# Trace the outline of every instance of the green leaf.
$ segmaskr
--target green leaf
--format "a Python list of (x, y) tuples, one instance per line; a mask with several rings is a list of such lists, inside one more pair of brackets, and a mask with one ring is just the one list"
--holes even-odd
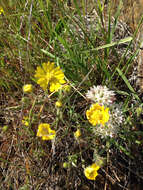
[(42, 49), (41, 50), (42, 52), (50, 57), (54, 59), (56, 59), (56, 56), (46, 50)]
[(112, 42), (108, 44), (106, 44), (102, 46), (100, 46), (96, 48), (89, 50), (85, 50), (88, 51), (96, 51), (102, 49), (108, 48), (113, 46), (125, 43), (132, 41), (133, 38), (132, 37), (129, 37), (122, 39), (116, 42)]
[(116, 68), (116, 70), (119, 74), (120, 76), (124, 81), (129, 89), (134, 95), (137, 100), (141, 100), (140, 99), (136, 93), (133, 88), (130, 84), (128, 80), (121, 70), (118, 68)]

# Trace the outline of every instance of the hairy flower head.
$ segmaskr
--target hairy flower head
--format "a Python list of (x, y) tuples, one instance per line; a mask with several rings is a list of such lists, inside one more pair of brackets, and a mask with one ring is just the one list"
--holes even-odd
[(90, 109), (86, 111), (86, 114), (87, 118), (92, 125), (95, 126), (98, 124), (106, 125), (104, 124), (107, 122), (108, 122), (110, 116), (109, 115), (109, 108), (104, 108), (104, 106), (102, 106), (97, 103), (95, 104), (93, 104), (90, 108)]
[(47, 62), (49, 63), (44, 63), (43, 62), (42, 67), (38, 66), (35, 74), (35, 78), (37, 79), (37, 83), (44, 89), (42, 90), (46, 90), (48, 86), (50, 90), (50, 92), (52, 92), (57, 91), (62, 85), (63, 84), (65, 83), (64, 76), (64, 74), (58, 65), (58, 67), (55, 67), (55, 63), (53, 63)]
[(97, 175), (98, 175), (98, 172), (97, 171), (99, 170), (100, 166), (99, 166), (95, 163), (93, 163), (93, 164), (89, 166), (84, 169), (84, 173), (87, 179), (94, 180), (95, 180)]
[(101, 137), (102, 138), (110, 137), (111, 138), (115, 138), (120, 130), (122, 125), (124, 121), (124, 118), (122, 110), (122, 104), (115, 104), (114, 102), (110, 108), (110, 117), (108, 121), (104, 127), (102, 124), (101, 124), (96, 127), (93, 127), (93, 131), (95, 134), (96, 135)]
[(114, 91), (109, 90), (106, 86), (97, 85), (99, 86), (94, 86), (90, 88), (86, 94), (86, 97), (90, 100), (101, 105), (110, 105), (114, 102), (115, 98), (115, 94)]
[(49, 124), (45, 123), (41, 123), (38, 127), (37, 135), (38, 137), (42, 137), (42, 140), (50, 140), (54, 139), (55, 135), (56, 132), (54, 132), (56, 131), (51, 129)]

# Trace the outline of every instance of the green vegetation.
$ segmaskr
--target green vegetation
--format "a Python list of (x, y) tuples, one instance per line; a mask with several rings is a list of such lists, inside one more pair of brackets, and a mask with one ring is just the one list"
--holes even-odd
[[(142, 148), (143, 144), (142, 118), (143, 106), (140, 91), (132, 78), (134, 69), (139, 51), (139, 47), (135, 47), (137, 37), (143, 18), (141, 18), (136, 30), (132, 34), (120, 20), (120, 14), (122, 10), (122, 2), (121, 0), (113, 16), (112, 3), (110, 0), (107, 5), (104, 1), (97, 0), (97, 1), (92, 0), (89, 4), (86, 0), (77, 1), (59, 0), (1, 0), (0, 5), (0, 102), (0, 137), (1, 135), (0, 147), (1, 151), (0, 156), (0, 189), (37, 190), (47, 189), (51, 190), (57, 187), (59, 190), (90, 189), (134, 189), (134, 184), (141, 188), (143, 156)], [(137, 72), (134, 79), (137, 80)]]

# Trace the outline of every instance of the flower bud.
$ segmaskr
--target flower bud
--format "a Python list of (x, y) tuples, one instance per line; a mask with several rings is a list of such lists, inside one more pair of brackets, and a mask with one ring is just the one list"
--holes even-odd
[(27, 84), (23, 86), (23, 92), (26, 93), (31, 93), (33, 90), (33, 86), (31, 84)]
[(55, 106), (59, 108), (62, 107), (62, 102), (60, 101), (56, 101)]
[(70, 163), (66, 162), (63, 163), (63, 168), (69, 168), (70, 167)]
[(8, 130), (8, 126), (6, 124), (4, 127), (3, 125), (2, 131), (5, 132)]
[(74, 134), (74, 136), (77, 140), (81, 135), (81, 132), (78, 128), (77, 130)]

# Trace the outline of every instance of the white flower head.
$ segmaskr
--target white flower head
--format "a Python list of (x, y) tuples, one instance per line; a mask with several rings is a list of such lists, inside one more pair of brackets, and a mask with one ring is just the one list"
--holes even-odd
[(105, 126), (101, 125), (101, 124), (94, 127), (93, 128), (93, 132), (97, 135), (102, 137), (100, 138), (112, 137), (110, 138), (115, 138), (120, 130), (121, 125), (124, 121), (123, 113), (122, 112), (121, 107), (122, 105), (117, 104), (113, 104), (110, 109), (110, 116), (109, 120), (106, 124)]
[(112, 104), (115, 100), (115, 95), (114, 91), (109, 90), (106, 86), (97, 85), (99, 86), (94, 86), (90, 88), (86, 94), (86, 96), (88, 99), (101, 105), (108, 105)]

